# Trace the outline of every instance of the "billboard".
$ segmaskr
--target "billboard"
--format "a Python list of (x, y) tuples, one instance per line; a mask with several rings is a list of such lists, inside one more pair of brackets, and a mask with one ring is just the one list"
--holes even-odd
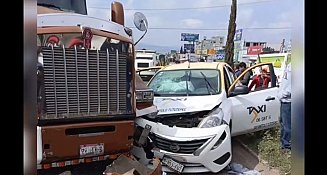
[(223, 50), (217, 50), (216, 57), (217, 60), (224, 60), (225, 56), (225, 51)]
[(194, 45), (192, 44), (184, 44), (184, 50), (187, 51), (185, 52), (190, 51), (190, 53), (194, 53)]
[(281, 68), (282, 62), (284, 62), (284, 60), (285, 56), (272, 56), (268, 57), (260, 57), (262, 63), (268, 63), (266, 62), (273, 63), (273, 66), (279, 68)]
[(241, 41), (234, 41), (234, 50), (237, 51), (242, 50), (243, 42)]
[(199, 41), (199, 34), (184, 33), (181, 33), (181, 41), (187, 41), (194, 42)]
[(261, 53), (263, 48), (263, 46), (250, 46), (252, 47), (248, 47), (247, 51), (247, 55), (257, 55)]
[(212, 49), (208, 49), (207, 53), (208, 51), (208, 55), (215, 55), (216, 54), (216, 50)]
[(242, 29), (238, 29), (237, 31), (236, 29), (234, 41), (240, 41), (242, 38)]

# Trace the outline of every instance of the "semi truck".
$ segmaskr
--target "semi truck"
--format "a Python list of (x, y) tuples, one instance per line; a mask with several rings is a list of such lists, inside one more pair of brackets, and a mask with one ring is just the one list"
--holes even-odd
[(139, 69), (152, 67), (157, 65), (158, 61), (157, 55), (155, 50), (151, 50), (143, 49), (141, 50), (136, 50), (136, 59), (135, 64), (136, 70), (140, 70)]
[[(85, 0), (68, 0), (64, 1), (44, 0), (37, 0), (37, 44), (38, 48), (37, 77), (37, 169), (47, 169), (109, 159), (114, 159), (123, 154), (130, 154), (134, 139), (134, 120), (137, 116), (146, 115), (158, 112), (152, 103), (153, 97), (153, 91), (144, 87), (135, 72), (135, 54), (132, 30), (125, 26), (123, 5), (118, 2), (111, 3), (111, 19), (105, 20), (88, 16)], [(147, 19), (137, 18), (141, 25)]]
[(155, 66), (159, 63), (157, 54), (155, 50), (142, 49), (140, 50), (136, 50), (136, 58), (135, 65), (136, 71), (139, 71), (139, 75), (140, 75), (143, 81), (149, 81), (152, 76), (156, 73), (151, 70), (145, 71), (140, 71), (141, 70), (150, 68)]

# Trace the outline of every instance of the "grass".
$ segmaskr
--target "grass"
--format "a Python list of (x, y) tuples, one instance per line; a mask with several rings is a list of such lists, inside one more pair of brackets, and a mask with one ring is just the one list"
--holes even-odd
[(290, 174), (291, 168), (291, 159), (290, 154), (287, 153), (283, 153), (280, 148), (280, 129), (281, 128), (278, 127), (267, 130), (260, 131), (253, 133), (247, 134), (240, 138), (247, 146), (259, 155), (260, 159), (261, 159), (267, 162), (270, 167), (273, 167), (279, 169), (281, 174), (285, 175), (286, 174)]

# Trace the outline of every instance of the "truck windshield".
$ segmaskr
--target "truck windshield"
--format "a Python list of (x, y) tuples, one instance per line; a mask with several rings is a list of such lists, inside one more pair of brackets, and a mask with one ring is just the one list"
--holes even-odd
[[(78, 48), (83, 48), (84, 42), (83, 44), (82, 34), (80, 33), (64, 33), (60, 34), (42, 34), (38, 35), (37, 42), (38, 42), (38, 46), (48, 46), (52, 45), (55, 47), (61, 47), (64, 45), (65, 48), (74, 48), (75, 46)], [(114, 51), (118, 48), (119, 53), (124, 53), (131, 52), (130, 48), (128, 43), (119, 40), (108, 38), (103, 36), (93, 35), (91, 43), (91, 46), (90, 50), (109, 50), (109, 52)]]
[(37, 5), (46, 7), (64, 11), (77, 13), (85, 15), (87, 15), (86, 0), (37, 0)]
[(220, 80), (219, 71), (215, 70), (201, 69), (203, 70), (182, 70), (162, 71), (156, 74), (153, 78), (149, 84), (149, 87), (153, 89), (156, 96), (184, 96), (188, 95), (192, 96), (205, 95), (215, 95), (220, 93)]

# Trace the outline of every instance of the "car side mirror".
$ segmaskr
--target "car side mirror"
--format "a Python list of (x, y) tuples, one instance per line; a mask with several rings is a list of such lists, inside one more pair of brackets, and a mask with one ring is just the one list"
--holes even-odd
[(235, 86), (234, 90), (231, 92), (230, 92), (229, 96), (235, 96), (243, 94), (247, 94), (249, 93), (249, 89), (248, 86), (244, 85), (239, 85), (241, 86)]

